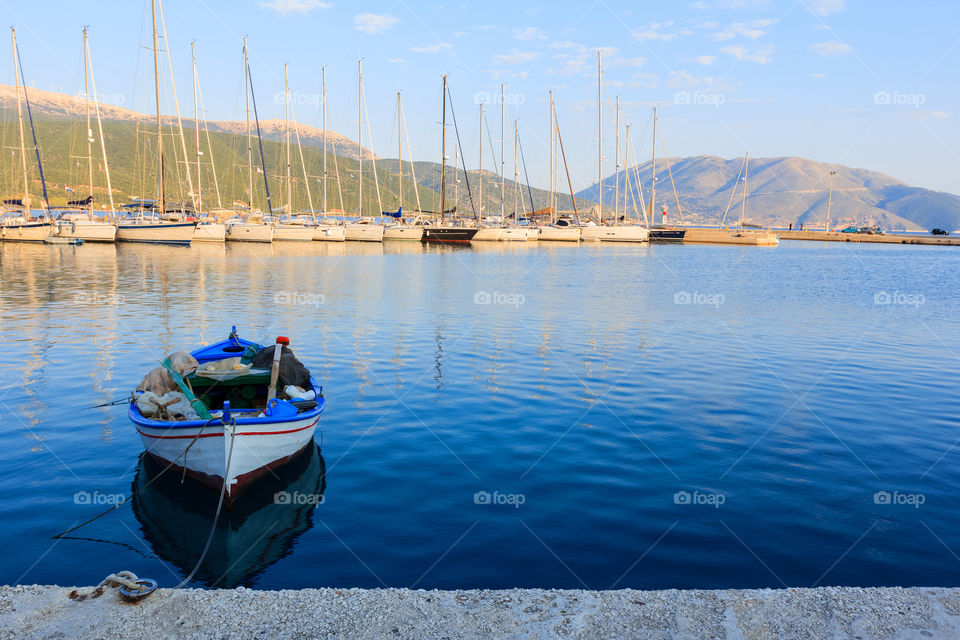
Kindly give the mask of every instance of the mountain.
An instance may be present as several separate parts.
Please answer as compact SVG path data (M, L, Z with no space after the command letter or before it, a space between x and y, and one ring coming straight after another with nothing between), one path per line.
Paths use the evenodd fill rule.
M77 96L51 92L29 87L27 91L33 115L45 118L60 119L85 118L85 100L82 94ZM101 120L145 123L155 123L155 116L108 104L100 104ZM337 132L328 129L327 134L328 152L343 157L356 159L360 156L356 142ZM291 122L291 139L295 142L294 129L299 131L301 143L313 146L323 146L323 129ZM285 132L285 121L278 119L260 121L261 136L266 140L283 141ZM246 121L209 121L206 127L211 131L246 135ZM15 114L17 107L16 90L14 86L0 84L0 109L12 110ZM185 128L193 128L193 121L185 110L181 114ZM166 126L176 124L176 116L165 115L161 118ZM364 161L377 157L369 149L362 148Z
M826 218L831 176L834 170L831 210L831 226L876 225L892 230L941 228L960 229L960 196L910 186L882 173L795 157L770 158L749 158L745 221L766 226L786 226L790 224L823 225ZM731 193L743 166L743 158L725 159L714 156L669 158L669 172L663 157L657 160L657 210L664 204L668 209L668 221L678 221L676 200L671 185L671 172L684 218L688 222L717 224L729 206L726 223L739 221L742 202L742 181L732 202ZM629 169L631 176L638 176L648 198L653 165L649 161ZM611 175L603 180L604 205L612 206L615 188L615 176ZM597 200L599 193L596 183L576 194L586 199ZM627 171L621 171L619 178L622 192ZM625 196L621 193L621 208Z

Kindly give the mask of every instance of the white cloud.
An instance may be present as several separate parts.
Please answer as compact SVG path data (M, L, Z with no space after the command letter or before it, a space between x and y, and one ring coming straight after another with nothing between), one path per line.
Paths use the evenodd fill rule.
M276 11L279 15L300 14L306 15L315 9L329 9L332 4L318 0L267 0L259 3L260 7Z
M648 25L633 30L632 34L637 40L644 41L651 40L670 41L676 38L678 34L666 31L675 24L673 22L659 23L655 22Z
M826 74L821 72L816 72L812 74L811 74L813 78L820 79L826 78Z
M815 54L824 57L832 57L830 58L841 57L850 54L853 50L851 46L845 43L835 40L811 44L810 49Z
M422 46L415 46L411 47L411 50L416 53L436 54L453 46L449 43L441 42L432 45Z
M540 57L541 54L537 52L528 52L514 51L509 54L496 54L492 57L499 63L509 65L516 65L528 63Z
M380 14L362 13L355 16L353 20L354 25L354 29L369 34L377 34L385 31L400 21L399 19L388 14Z
M547 36L543 34L539 28L535 27L528 27L521 29L514 29L513 39L528 41L531 40L546 40Z
M397 64L402 65L406 64L406 60L402 58L391 58L387 61L392 64Z
M760 64L766 64L772 61L772 55L775 48L771 45L765 45L751 50L743 46L732 46L721 47L721 52L732 56L738 60L753 62Z
M624 58L614 57L607 62L607 66L616 67L641 67L645 65L648 59L641 57Z
M657 88L659 79L655 74L635 74L627 84L628 87L632 89L653 89Z
M738 22L733 23L719 32L713 33L709 37L715 41L724 41L733 39L739 36L749 39L757 39L765 35L767 32L766 28L776 23L776 20L764 18Z
M814 13L819 16L826 16L841 12L845 9L845 0L808 0L807 7Z
M689 61L695 62L703 66L707 66L711 64L715 61L716 57L710 55L696 56Z

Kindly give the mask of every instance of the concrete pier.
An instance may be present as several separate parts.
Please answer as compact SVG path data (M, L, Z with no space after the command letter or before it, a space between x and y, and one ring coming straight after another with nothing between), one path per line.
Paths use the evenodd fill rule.
M833 588L768 590L610 591L513 589L509 590L419 591L403 589L313 589L292 591L218 590L159 590L136 604L122 603L115 589L108 588L98 597L83 597L95 590L52 586L0 587L0 637L7 638L295 638L431 639L450 638L569 638L598 639L636 638L679 639L709 638L733 640L849 638L867 640L960 638L960 588Z
M848 242L894 244L946 245L953 246L960 246L960 236L907 235L891 234L878 235L854 233L845 233L834 231L829 232L809 230L800 231L796 230L781 230L775 232L779 234L781 240L802 240Z

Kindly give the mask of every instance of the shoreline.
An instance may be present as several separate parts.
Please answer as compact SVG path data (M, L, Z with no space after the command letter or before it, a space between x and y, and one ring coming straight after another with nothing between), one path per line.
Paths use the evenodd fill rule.
M873 588L839 587L772 589L606 591L529 589L430 591L404 589L318 589L263 591L240 588L224 590L160 589L134 605L122 602L115 588L107 588L100 598L70 599L71 587L31 585L0 587L0 624L6 638L129 638L133 637L234 638L627 638L715 638L719 639L858 638L877 640L900 638L960 638L960 588ZM94 591L90 587L76 589L84 595Z

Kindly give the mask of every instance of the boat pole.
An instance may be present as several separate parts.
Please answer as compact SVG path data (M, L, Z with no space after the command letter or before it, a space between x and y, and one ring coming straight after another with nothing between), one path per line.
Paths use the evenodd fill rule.
M443 74L442 79L443 109L442 107L442 132L441 136L442 140L441 169L441 183L440 187L441 205L440 209L441 225L445 220L445 198L446 194L445 187L445 172L446 166L445 143L445 126L446 104L446 94L447 76Z
M92 149L93 137L90 118L89 99L89 80L87 52L87 27L83 27L83 33L84 55L84 73L85 115L88 153L87 157L88 163L88 186L90 198L89 209L88 215L92 221L94 213L93 190Z
M275 342L271 372L270 385L268 389L267 400L268 405L276 396L280 361L282 352L282 348L289 345L289 338L282 336L278 336Z
M20 97L20 81L15 28L11 28L15 83L16 87L19 128L24 195L23 205L24 211L24 218L27 219L31 218L30 211L29 180L27 169L25 139L22 105Z

